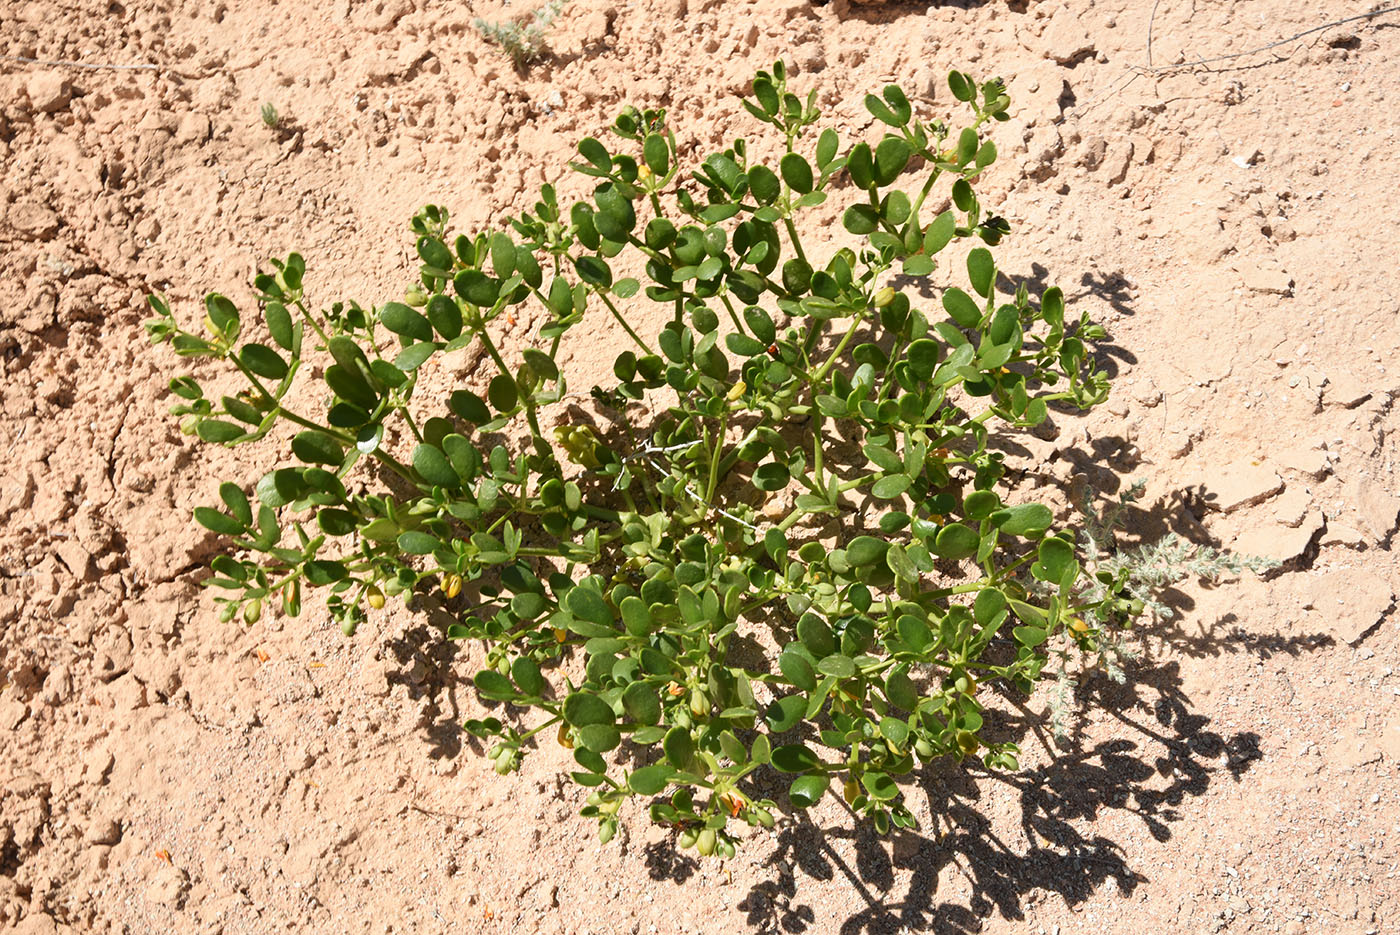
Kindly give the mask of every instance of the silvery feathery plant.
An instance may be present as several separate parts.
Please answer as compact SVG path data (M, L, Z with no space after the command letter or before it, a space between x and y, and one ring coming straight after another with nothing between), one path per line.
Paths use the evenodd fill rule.
M551 0L553 1L533 11L527 23L508 21L498 23L479 18L473 19L473 26L490 42L501 47L510 57L518 69L538 60L545 53L548 30L564 7L566 0Z
M1071 618L1067 631L1087 632L1091 625L1105 622L1093 620L1095 598L1113 593L1129 598L1134 616L1144 614L1151 621L1171 620L1177 613L1160 598L1164 590L1189 577L1214 582L1249 570L1259 574L1281 565L1277 560L1234 553L1190 542L1173 531L1154 541L1120 549L1116 541L1126 509L1141 498L1147 483L1145 479L1131 483L1117 498L1098 507L1095 492L1087 483L1078 487L1073 500L1084 522L1079 534L1082 556L1087 566L1095 571L1095 583L1086 588L1087 618ZM1072 652L1083 647L1067 643L1058 648L1051 674L1056 683L1051 691L1049 708L1052 733L1058 738L1068 737L1075 713L1075 693L1081 679L1070 672L1072 664L1088 670L1099 669L1111 680L1123 685L1128 677L1123 664L1137 660L1139 654L1126 643L1126 630L1099 626L1093 653L1085 655Z

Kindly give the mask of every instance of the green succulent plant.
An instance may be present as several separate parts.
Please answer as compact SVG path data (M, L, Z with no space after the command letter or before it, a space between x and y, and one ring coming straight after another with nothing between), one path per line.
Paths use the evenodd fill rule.
M788 776L783 807L809 808L838 781L850 806L882 831L914 824L898 783L920 761L947 756L1014 770L1018 749L983 732L983 685L1030 693L1054 645L1093 650L1104 633L1129 624L1143 605L1127 591L1127 573L1092 573L1047 505L1009 500L990 432L1032 429L1056 406L1086 409L1105 399L1109 388L1090 351L1102 328L1068 316L1060 289L999 291L992 251L1009 226L984 212L975 187L997 156L985 127L1007 116L1005 87L952 72L948 84L973 115L964 129L918 118L897 85L865 99L884 135L846 146L831 128L817 133L816 97L793 94L781 62L755 76L747 111L786 141L775 164L753 158L743 139L684 171L663 110L626 108L611 127L617 142L583 139L573 168L596 181L590 198L564 206L551 186L503 231L454 234L445 208L427 206L411 221L422 269L402 300L370 308L344 301L314 313L304 294L304 260L295 253L255 279L265 337L245 342L243 317L227 297L208 295L203 332L184 330L165 301L154 296L150 336L184 356L223 359L247 378L244 393L211 399L190 376L171 381L183 430L209 443L238 446L290 425L290 455L251 487L224 482L219 506L196 509L196 520L228 540L209 577L227 619L256 620L269 603L298 614L305 588L317 588L347 634L385 603L438 587L458 615L446 637L480 642L487 658L474 686L499 711L464 726L489 742L496 771L510 773L543 734L573 748L574 780L592 790L583 811L609 840L632 799L702 854L733 854L735 822L770 827L780 803L762 796L759 774ZM591 389L598 404L625 416L616 432L574 422L546 432L541 419L569 393L557 352L570 328L601 329L604 310L629 336L608 385ZM415 394L426 361L478 347L496 371L481 393L455 387L441 410L425 413ZM799 237L799 218L837 194L851 197L841 221L858 246L836 248ZM546 321L519 354L505 354L492 332L523 303L541 305ZM291 409L288 392L313 359L326 406L314 415ZM931 274L966 241L965 287L938 285ZM643 337L638 308L659 305L666 325ZM645 268L646 283L614 273L628 256ZM498 431L522 440L513 446L483 441Z

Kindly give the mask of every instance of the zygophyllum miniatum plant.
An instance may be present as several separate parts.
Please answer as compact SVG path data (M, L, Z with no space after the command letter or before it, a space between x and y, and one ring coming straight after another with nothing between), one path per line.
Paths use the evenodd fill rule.
M572 747L575 781L593 790L583 811L611 839L631 799L705 855L734 853L733 822L770 826L777 807L809 808L835 785L880 831L914 824L897 779L927 759L979 757L989 768L1017 769L1016 747L983 734L986 688L1031 693L1052 648L1093 651L1104 633L1128 625L1143 605L1124 591L1126 575L1094 574L1046 505L1005 499L1002 457L988 446L990 433L1032 429L1056 406L1087 410L1109 392L1090 350L1103 329L1067 314L1060 289L999 291L992 252L1009 225L984 212L975 188L997 153L983 131L1009 107L1003 84L950 74L951 93L972 111L964 129L918 118L897 85L865 99L884 135L848 146L819 122L815 99L791 93L782 63L756 76L746 110L786 143L774 165L753 158L743 140L685 170L663 110L625 108L612 127L614 143L583 139L574 168L597 183L586 200L562 205L553 186L503 231L454 234L444 208L427 206L411 221L421 270L401 301L313 310L295 253L257 277L258 336L227 297L208 295L202 329L186 330L163 299L152 297L151 337L185 356L223 360L247 380L240 394L213 399L188 375L171 381L183 430L209 443L233 447L288 428L285 458L249 489L230 481L194 518L228 540L208 579L227 618L251 621L274 605L295 616L312 588L347 633L386 602L438 588L458 615L446 637L480 642L487 658L474 686L498 711L464 726L489 742L496 771L510 773L541 738ZM547 431L568 391L557 353L570 328L600 334L615 322L629 343L593 399L623 425L607 433L577 420ZM431 413L414 396L426 361L476 346L495 371L481 393L459 386ZM800 236L802 215L837 194L850 200L841 218L855 248ZM546 321L522 351L507 354L492 333L525 302L543 306ZM317 411L293 409L288 394L311 360L321 365ZM782 803L761 797L759 777L788 776ZM644 335L639 311L659 304L665 327ZM930 276L946 254L961 286L941 286ZM614 273L628 256L647 282Z

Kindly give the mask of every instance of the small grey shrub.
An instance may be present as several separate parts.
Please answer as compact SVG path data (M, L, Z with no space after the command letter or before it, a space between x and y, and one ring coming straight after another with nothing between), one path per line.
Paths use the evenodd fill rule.
M500 46L511 58L516 67L523 67L541 58L546 49L546 38L549 29L565 4L565 0L554 0L532 12L527 24L509 20L497 24L481 18L474 19L473 25L487 41Z

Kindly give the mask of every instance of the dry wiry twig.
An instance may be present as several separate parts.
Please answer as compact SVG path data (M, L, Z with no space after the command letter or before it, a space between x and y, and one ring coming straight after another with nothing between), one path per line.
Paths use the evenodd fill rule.
M147 63L135 64L90 63L67 60L43 60L29 57L4 55L0 56L0 60L57 67L69 67L94 70L145 70L158 71L162 70L162 66Z
M1157 10L1160 4L1161 0L1155 0L1149 18L1146 45L1146 50L1147 66L1152 68L1152 53L1153 31Z
M1164 66L1153 66L1151 58L1153 23L1160 0L1155 1L1149 23L1147 41L1147 66L1133 66L1140 73L1158 74L1189 69L1194 67L1242 58L1285 45L1315 33L1353 22L1372 19L1390 13L1400 11L1400 4L1395 4L1361 14L1330 21L1260 47L1248 50Z
M1250 50L1170 65L1152 66L1152 50L1156 12L1162 0L1155 0L1149 19L1147 35L1147 65L1128 65L1124 72L1112 86L1084 103L1062 113L1054 122L1057 126L1072 116L1081 115L1097 105L1116 96L1140 77L1174 73L1202 66L1249 56L1288 44L1310 35L1352 22L1377 18L1383 15L1400 11L1400 4L1395 4L1360 14L1327 22L1283 39Z

